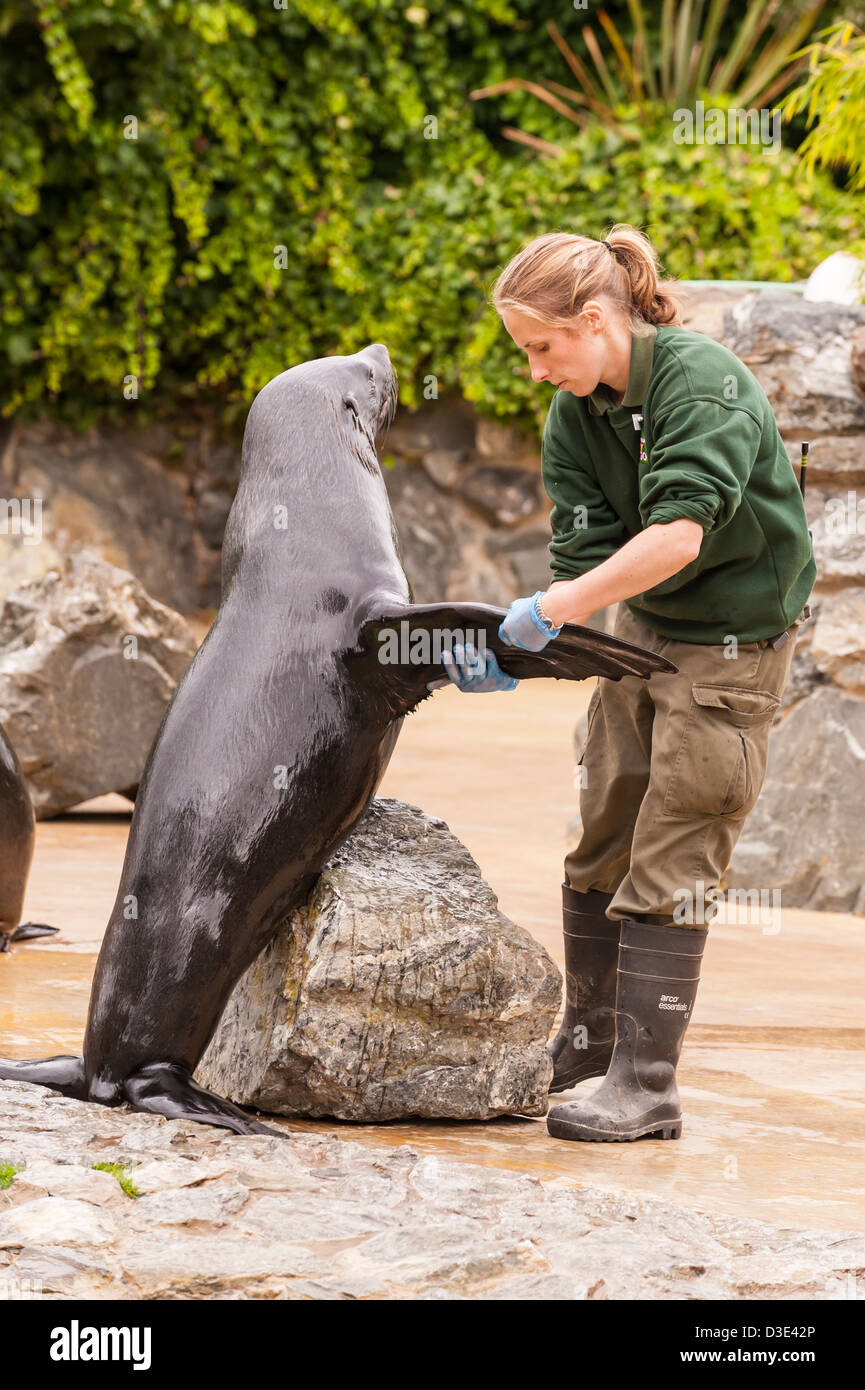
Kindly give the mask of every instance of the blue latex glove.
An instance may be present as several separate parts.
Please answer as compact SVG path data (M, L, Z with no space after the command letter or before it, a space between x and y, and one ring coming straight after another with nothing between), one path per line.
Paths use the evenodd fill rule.
M540 615L537 604L544 591L538 590L532 596L515 600L510 606L506 615L499 628L498 635L501 641L529 650L539 651L545 647L549 641L560 633L561 627L551 628Z
M499 666L494 653L486 647L480 654L472 644L454 644L453 653L442 650L441 659L449 679L427 683L427 688L433 690L452 682L462 691L468 693L485 693L493 691L509 691L517 688L518 680L505 674Z

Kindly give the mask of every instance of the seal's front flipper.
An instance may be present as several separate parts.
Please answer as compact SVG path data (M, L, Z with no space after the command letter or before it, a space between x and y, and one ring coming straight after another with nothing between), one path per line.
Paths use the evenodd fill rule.
M173 1064L149 1064L131 1075L123 1084L124 1095L135 1110L159 1114L171 1119L183 1119L225 1128L242 1135L267 1135L284 1139L289 1137L288 1133L266 1127L241 1108L207 1091L192 1080L185 1071Z
M16 942L34 939L44 936L57 934L60 929L54 926L29 922L20 924L11 935L11 941Z
M64 1055L42 1060L18 1060L0 1059L0 1080L17 1081L45 1086L73 1099L85 1100L89 1099L83 1057L79 1056Z
M596 675L618 680L627 674L647 678L654 672L674 673L678 669L664 657L588 627L564 624L559 635L539 652L526 651L501 641L497 633L507 611L488 605L457 603L453 604L407 605L375 614L361 628L359 649L349 657L368 664L375 659L380 667L381 683L394 716L408 712L430 693L426 683L443 678L441 653L459 643L492 649L503 672L520 680L545 676L559 679L582 680Z

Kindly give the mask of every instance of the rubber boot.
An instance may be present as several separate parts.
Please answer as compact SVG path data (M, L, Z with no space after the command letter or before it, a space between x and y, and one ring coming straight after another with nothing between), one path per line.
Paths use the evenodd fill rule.
M548 1131L554 1137L571 1140L602 1141L628 1141L649 1135L672 1140L681 1136L682 1117L675 1070L696 995L702 955L709 929L660 925L624 920L621 924L616 1001L616 1034L611 1065L600 1087L585 1099L553 1108L547 1118Z
M569 1089L584 1079L606 1075L612 1055L615 1036L615 1001L620 922L610 922L604 915L613 895L598 891L580 892L562 883L566 989L566 1006L559 1032L546 1049L554 1061L554 1074L548 1090L553 1093Z

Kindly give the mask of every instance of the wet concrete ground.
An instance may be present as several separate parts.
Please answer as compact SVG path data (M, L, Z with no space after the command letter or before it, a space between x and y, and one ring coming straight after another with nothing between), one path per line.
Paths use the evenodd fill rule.
M653 1195L688 1207L795 1227L865 1229L865 1115L861 984L865 971L865 919L782 908L772 919L713 924L704 959L703 977L679 1072L685 1119L680 1141L645 1140L623 1145L565 1143L549 1137L543 1120L505 1119L476 1124L425 1121L374 1126L317 1121L291 1122L296 1127L390 1148L408 1141L424 1153L533 1174L549 1182ZM530 930L562 966L560 889L565 827L574 810L572 730L591 693L591 683L523 682L516 692L475 698L447 689L407 721L381 790L442 817L473 853L506 914ZM95 954L115 896L129 821L119 797L91 803L92 811L40 825L26 915L63 926L61 939L23 947L0 959L0 1054L19 1056L79 1051ZM572 1094L595 1089L591 1080Z

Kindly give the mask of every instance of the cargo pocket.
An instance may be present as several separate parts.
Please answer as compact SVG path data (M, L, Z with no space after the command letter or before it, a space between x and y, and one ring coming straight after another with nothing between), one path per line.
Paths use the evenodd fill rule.
M665 795L664 813L674 817L712 815L743 819L756 803L765 776L770 727L781 697L773 692L726 686L692 684L690 709Z

